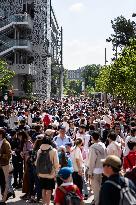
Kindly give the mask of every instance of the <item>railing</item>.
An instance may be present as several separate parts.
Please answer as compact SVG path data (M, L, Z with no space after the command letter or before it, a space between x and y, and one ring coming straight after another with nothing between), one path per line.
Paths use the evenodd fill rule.
M13 48L14 49L18 47L18 48L21 47L26 47L31 51L32 50L32 46L30 41L28 40L22 40L24 39L16 40L13 39L5 41L0 40L1 43L2 41L2 46L0 46L0 52L6 51L8 49Z
M32 64L33 65L29 64L12 64L14 65L10 65L9 68L10 69L16 73L17 74L24 74L31 75L35 75L34 69L34 65Z
M26 22L32 26L32 21L30 15L26 14L15 14L17 15L13 15L6 19L2 19L0 22L0 28L1 28L11 23L17 24L20 23Z

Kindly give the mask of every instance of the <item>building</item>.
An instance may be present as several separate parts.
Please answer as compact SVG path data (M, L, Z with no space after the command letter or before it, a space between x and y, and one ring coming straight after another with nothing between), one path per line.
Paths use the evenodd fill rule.
M83 80L82 73L83 75L84 67L81 67L81 68L74 70L67 70L67 76L68 80Z
M51 0L0 0L0 58L4 59L8 64L9 69L15 71L16 75L13 80L14 95L23 97L27 95L27 82L31 82L33 87L32 91L40 100L50 99L51 94L52 66L58 72L59 76L59 83L55 86L58 86L60 97L62 97L63 87L63 66L62 35L62 28L59 27L52 6Z

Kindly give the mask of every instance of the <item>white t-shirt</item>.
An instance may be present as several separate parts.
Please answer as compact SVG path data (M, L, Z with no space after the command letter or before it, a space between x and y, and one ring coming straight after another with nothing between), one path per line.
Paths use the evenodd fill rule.
M15 125L14 122L17 121L18 121L18 117L16 116L11 116L9 119L9 126L11 130Z
M114 141L110 143L107 147L107 155L115 155L119 157L121 157L122 150L121 149L121 144L117 143L119 142L114 142Z
M73 170L76 172L80 171L79 170L78 165L77 167L76 159L78 159L80 164L80 168L84 167L83 166L83 159L81 151L82 150L78 147L76 147L76 149L75 147L71 153L71 157L73 166Z

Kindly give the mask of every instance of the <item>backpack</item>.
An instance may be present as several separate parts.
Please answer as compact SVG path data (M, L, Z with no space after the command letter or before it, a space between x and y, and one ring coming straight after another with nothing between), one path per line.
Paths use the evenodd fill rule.
M51 148L47 149L49 150L41 150L41 154L40 152L38 159L37 158L36 169L37 174L51 174L53 166L53 163L51 161L49 152L53 149Z
M120 200L119 205L136 205L136 193L129 185L129 180L126 178L124 178L125 182L125 186L123 186L123 187L116 183L116 182L109 180L108 180L104 183L109 183L117 187L120 191Z
M64 201L63 205L84 205L84 203L83 202L77 194L76 192L77 188L77 187L75 184L73 187L73 191L66 191L64 187L60 186L59 189L65 194L64 197Z
M136 187L136 167L135 167L131 170L126 172L124 176L132 181L135 185Z

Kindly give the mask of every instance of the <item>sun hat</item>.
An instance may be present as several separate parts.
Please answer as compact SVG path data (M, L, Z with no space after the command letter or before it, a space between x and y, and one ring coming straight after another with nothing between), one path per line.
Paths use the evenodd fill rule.
M108 155L106 159L102 159L101 161L103 164L104 165L110 166L119 170L121 169L122 163L120 158L114 155L109 155L109 157Z

